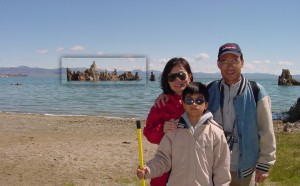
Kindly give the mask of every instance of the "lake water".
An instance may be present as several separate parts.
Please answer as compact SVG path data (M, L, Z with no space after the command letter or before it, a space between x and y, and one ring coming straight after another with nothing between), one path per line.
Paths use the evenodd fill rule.
M154 82L146 81L145 78L141 81L125 82L67 82L65 78L57 77L40 77L28 76L26 77L0 77L0 85L1 91L0 98L1 102L0 107L0 111L5 112L15 112L54 115L86 115L127 118L145 119L155 99L162 91L159 84L159 80ZM290 107L294 105L300 95L300 86L277 86L277 79L253 79L264 86L271 98L272 102L272 111L276 113L287 111ZM195 81L201 81L206 83L216 79L211 79L195 78ZM22 85L15 85L17 83Z

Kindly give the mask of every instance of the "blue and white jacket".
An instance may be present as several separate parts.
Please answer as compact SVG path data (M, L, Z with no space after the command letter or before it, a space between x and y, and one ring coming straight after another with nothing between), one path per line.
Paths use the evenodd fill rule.
M236 118L235 117L238 138L239 157L237 171L238 169L238 177L243 178L251 174L256 170L259 171L268 172L270 165L274 165L276 158L275 154L276 152L276 144L273 126L270 97L267 94L263 86L257 83L259 89L258 100L256 104L252 89L249 81L245 77L241 76L241 81L239 90L233 101ZM220 112L221 107L220 105L223 97L221 89L221 80L216 81L209 87L209 105L208 109L213 113L215 121L222 121L221 117L215 113ZM222 123L218 123L222 126Z

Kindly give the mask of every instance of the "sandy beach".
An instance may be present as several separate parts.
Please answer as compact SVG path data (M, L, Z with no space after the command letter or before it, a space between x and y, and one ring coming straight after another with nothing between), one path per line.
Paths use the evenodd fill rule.
M0 186L7 186L91 186L106 185L110 186L119 185L140 185L140 181L136 176L136 169L139 164L138 146L136 124L136 120L126 119L108 118L88 116L50 116L29 114L9 113L0 113ZM144 161L151 159L156 151L157 146L149 143L143 135L142 142L143 140ZM284 126L281 120L274 120L274 127L275 131L283 131ZM291 130L294 131L299 131L299 124ZM145 125L145 121L141 121L142 127ZM149 179L145 182L149 183Z
M139 185L140 181L136 177L136 169L139 164L137 133L135 121L128 119L116 119L87 116L53 116L35 115L12 113L0 113L0 183L5 186L26 185L34 186L49 185L61 186L120 185ZM156 149L156 145L151 145L143 136L143 147L145 160L153 156ZM143 127L146 121L141 121Z

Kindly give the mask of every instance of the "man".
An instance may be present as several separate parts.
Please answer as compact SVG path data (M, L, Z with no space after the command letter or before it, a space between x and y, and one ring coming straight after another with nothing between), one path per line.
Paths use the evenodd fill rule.
M267 94L263 86L259 84L255 84L259 90L257 100L255 98L253 89L250 83L242 74L242 69L244 65L244 61L242 52L238 44L234 43L226 43L219 48L218 59L217 64L223 78L213 82L209 85L209 89L210 101L208 110L212 112L215 120L223 126L231 154L231 159L230 168L232 180L230 185L255 185L255 183L262 183L269 175L269 167L275 163L275 159L276 145L272 119L270 98Z

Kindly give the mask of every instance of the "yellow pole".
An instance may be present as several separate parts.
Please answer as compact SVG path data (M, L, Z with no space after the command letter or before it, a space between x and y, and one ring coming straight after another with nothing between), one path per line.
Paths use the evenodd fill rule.
M138 142L139 152L140 168L143 168L144 167L143 156L142 140L141 125L139 120L136 121L137 130ZM145 186L145 180L143 177L141 180L141 185L144 186Z

